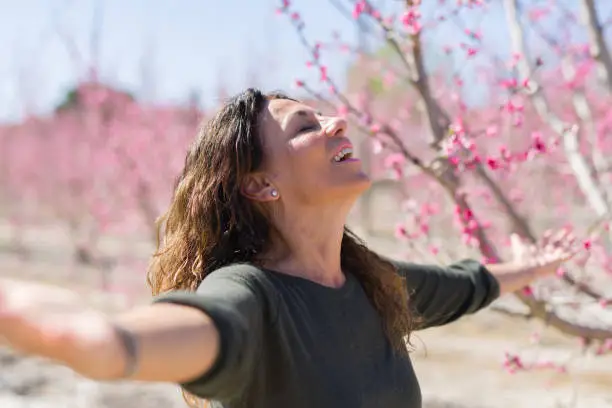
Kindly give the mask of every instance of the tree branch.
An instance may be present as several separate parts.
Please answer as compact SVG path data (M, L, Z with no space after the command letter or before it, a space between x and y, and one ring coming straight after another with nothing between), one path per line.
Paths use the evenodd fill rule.
M609 50L606 45L602 27L598 20L596 8L594 0L581 0L581 19L587 30L589 37L590 48L589 46L590 53L593 58L598 64L598 74L607 87L609 92L612 92L612 57Z
M589 53L596 63L597 71L599 78L607 87L609 92L612 92L612 57L605 41L602 25L599 21L595 5L593 0L581 0L581 20L587 31L589 39ZM612 186L605 182L608 178L602 176L606 171L609 166L609 161L598 147L597 133L592 125L590 131L591 137L591 144L592 158L595 169L595 174L604 188L608 196L608 203L612 190ZM587 120L592 124L592 119L586 98L582 98L585 102L574 100L576 111L583 121ZM579 109L586 104L587 110ZM589 117L583 119L581 115Z
M569 163L573 171L579 186L596 214L600 217L608 215L610 211L609 205L596 181L591 176L593 169L580 153L578 139L579 131L578 126L567 123L557 116L551 109L541 87L533 77L533 71L528 60L523 29L519 17L517 0L504 0L504 1L513 52L522 56L517 63L517 69L521 78L530 78L530 85L533 89L529 94L538 115L558 134L562 137L564 149Z
M517 296L530 310L530 315L540 319L564 333L575 336L596 339L606 339L612 337L612 330L587 326L570 322L557 315L544 300L535 299L534 295L517 292ZM424 67L422 55L420 51L419 35L412 36L413 45L411 57L417 69L418 78L413 81L413 85L423 99L428 118L430 118L431 131L434 136L434 141L443 139L448 128L441 128L438 124L444 121L436 117L436 113L443 113L443 117L448 117L431 94L428 86L422 86L428 82L426 73L423 68L420 72L418 66ZM481 253L488 259L495 262L502 260L488 238L487 234L481 224L476 221L476 227L473 233L478 240ZM462 210L473 213L464 195L458 194L459 188L459 181L455 174L453 178L443 180L443 184L451 197ZM545 100L541 93L535 93L540 107L539 113L544 114L560 132L565 130L566 125L549 110ZM519 31L513 30L513 45L520 44L521 51L523 47L523 37L519 27ZM522 72L525 78L530 77L531 70L525 59L522 59ZM512 2L514 12L512 21L517 21L516 0L506 0L507 4ZM395 50L402 51L392 36L387 35L387 40L395 44ZM491 186L495 184L488 176L482 167L480 174L486 176L482 179L490 181ZM412 7L412 0L406 0L406 7ZM511 214L517 215L510 204ZM578 158L584 160L577 150ZM572 143L567 143L566 152ZM607 214L607 206L604 206L605 212ZM585 176L591 177L588 171ZM603 204L608 204L602 199ZM502 191L498 189L498 194ZM595 188L595 192L600 192Z

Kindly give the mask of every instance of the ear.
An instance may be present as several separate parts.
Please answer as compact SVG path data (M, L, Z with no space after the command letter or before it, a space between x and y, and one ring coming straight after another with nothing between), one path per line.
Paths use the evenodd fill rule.
M254 173L256 174L250 174L246 176L241 185L241 193L246 197L252 200L262 202L274 201L278 199L280 195L277 190L268 180L263 174Z

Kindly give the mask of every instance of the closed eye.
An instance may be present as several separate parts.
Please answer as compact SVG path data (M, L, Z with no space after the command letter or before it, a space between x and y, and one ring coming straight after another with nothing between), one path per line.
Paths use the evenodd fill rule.
M300 109L287 116L285 128L289 128L298 129L295 133L292 132L293 137L300 135L304 133L318 130L322 127L319 120L320 114L309 110Z
M300 128L300 129L297 133L297 134L301 134L306 132L318 130L321 127L317 124L318 125L312 125L312 124Z

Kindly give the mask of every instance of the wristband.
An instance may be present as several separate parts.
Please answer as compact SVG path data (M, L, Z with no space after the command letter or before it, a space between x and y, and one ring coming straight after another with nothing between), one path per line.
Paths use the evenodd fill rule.
M125 366L122 378L126 379L132 377L136 372L138 368L138 345L135 336L121 325L115 324L113 327L123 347L125 359Z

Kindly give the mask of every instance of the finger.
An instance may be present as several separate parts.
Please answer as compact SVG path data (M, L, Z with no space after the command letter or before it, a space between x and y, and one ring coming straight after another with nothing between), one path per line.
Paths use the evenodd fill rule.
M563 260L563 262L567 261L575 257L582 249L581 245L575 244L571 245L557 248L555 251L557 258Z
M554 250L558 248L565 248L569 246L575 239L573 234L567 230L562 230L555 233L547 242L545 249L548 251Z
M567 252L571 253L572 255L573 256L577 254L583 250L584 248L583 244L580 242L574 242L572 245L568 246Z
M525 247L523 243L518 235L513 233L510 237L511 249L512 249L513 257L516 259L520 259L524 257L525 253Z
M553 230L549 229L545 231L540 241L542 246L547 246L549 243L554 234Z
M577 240L576 236L572 233L569 233L561 243L563 247L568 249L573 247L576 246L577 242Z
M540 255L542 251L541 248L536 245L529 245L529 246L525 248L525 254L529 255L532 258L536 258Z
M568 228L564 228L556 232L551 239L551 242L558 242L564 240L567 235L572 234L571 230Z

